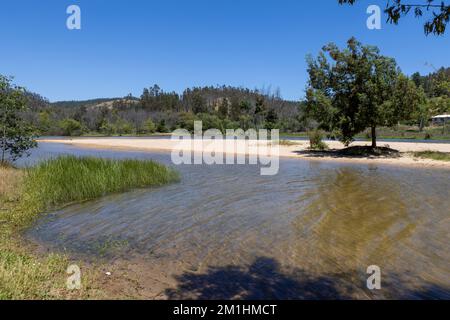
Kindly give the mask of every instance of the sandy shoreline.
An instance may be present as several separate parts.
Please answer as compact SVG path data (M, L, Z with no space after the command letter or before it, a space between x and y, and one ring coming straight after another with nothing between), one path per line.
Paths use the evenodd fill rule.
M388 147L401 151L401 157L390 158L382 157L339 157L328 155L316 155L308 152L309 142L292 140L293 145L279 145L279 156L283 158L294 158L306 160L328 161L332 161L354 163L362 163L387 164L408 166L446 168L450 169L450 162L416 158L412 156L411 152L425 151L429 150L431 151L450 152L450 144L431 143L433 144L406 142L396 142L388 143ZM46 138L44 139L39 139L40 142L68 144L80 147L93 148L100 148L126 150L153 151L172 152L177 145L178 141L169 139L138 139L92 138L56 139ZM266 143L252 140L247 143L250 148L247 154L252 155L256 154L252 147L262 146L266 146ZM337 141L327 141L328 146L332 149L338 150L344 148L343 144ZM351 146L359 146L370 145L370 143L362 141L352 143ZM230 150L227 142L224 142L219 152L225 152L225 150ZM184 150L196 152L196 147L193 145ZM378 146L387 146L386 143L381 142ZM243 154L238 152L233 152L236 154Z

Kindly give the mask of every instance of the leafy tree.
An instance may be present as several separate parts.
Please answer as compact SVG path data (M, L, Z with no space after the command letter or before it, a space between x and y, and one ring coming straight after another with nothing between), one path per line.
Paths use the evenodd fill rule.
M63 135L68 136L73 136L80 135L82 130L81 131L82 127L80 123L80 122L70 118L68 118L61 121L60 124L61 130L62 128Z
M278 117L275 110L274 109L270 109L267 114L266 117L265 121L266 123L266 129L271 130L275 128L278 120Z
M133 124L123 119L118 119L115 124L115 131L120 134L131 134L135 130L135 126L133 126ZM138 133L137 131L136 133Z
M250 128L251 128L252 124L252 119L250 115L241 115L239 119L239 125L236 127L241 128L246 131Z
M400 0L387 0L385 12L388 16L388 22L390 23L397 24L401 17L408 15L413 10L415 17L421 17L424 15L425 11L431 13L432 18L424 24L424 30L427 35L431 33L438 35L444 34L448 23L450 19L450 5L446 5L444 1L432 0L422 0L422 4L412 3L404 3L408 1ZM358 0L339 0L339 4L348 4L352 5Z
M442 97L437 97L429 99L428 104L429 104L430 114L432 115L445 114L450 113L450 97L440 96Z
M44 134L49 132L52 126L52 121L51 121L49 112L45 111L43 111L39 113L39 121L38 119L39 126L38 126L40 134Z
M238 121L241 114L241 106L240 102L237 98L233 98L231 102L230 111L230 116L231 120L236 121Z
M202 121L202 129L205 130L213 129L217 129L222 131L224 129L222 123L221 119L215 115L213 115L206 113L202 113L197 115L200 121Z
M206 112L207 111L206 102L202 95L199 93L197 92L193 95L192 100L192 109L195 114L200 113Z
M21 157L24 154L28 155L30 149L36 147L37 143L34 139L34 132L32 127L27 122L23 120L22 115L27 109L26 99L24 95L25 90L12 84L12 79L0 75L0 106L1 136L0 141L1 157L0 162L5 163L8 159L14 161Z
M400 74L395 85L393 93L390 100L386 101L385 106L384 105L386 112L394 112L386 116L394 121L407 120L412 120L417 121L420 131L422 131L428 119L426 110L428 109L426 96L424 90L420 87L418 88L413 81L409 79L404 75ZM391 122L387 125L394 125L395 123Z
M227 98L223 98L218 108L218 114L221 119L225 119L228 118L229 114L229 101Z
M425 76L421 76L418 72L414 73L411 77L415 84L423 88L427 96L431 98L435 97L444 96L450 98L450 68L440 68L440 69L430 74Z
M157 126L156 131L159 133L167 133L168 131L167 126L166 128L166 123L165 119L161 119Z
M244 100L240 102L240 109L243 113L247 113L250 112L251 108L252 107L250 102L246 100Z
M194 131L194 121L198 119L197 118L193 113L189 112L187 113L181 113L177 121L177 126L180 128L182 128L192 132Z
M156 126L152 119L150 118L149 117L145 123L145 127L148 133L154 133L156 130Z
M108 136L114 134L115 130L114 126L110 123L107 121L105 120L100 124L99 131L100 132L107 135Z
M258 127L258 124L263 122L263 120L265 117L267 110L267 108L265 100L263 97L258 97L256 101L255 107L254 114L255 127Z
M376 147L376 126L393 126L399 121L410 117L414 109L420 102L420 94L414 91L415 86L413 82L402 75L398 69L395 60L381 55L378 48L370 46L364 46L353 37L347 43L347 49L341 50L334 44L330 44L324 47L316 60L311 57L307 59L308 64L309 80L306 96L307 100L306 112L318 121L321 128L331 132L339 129L340 135L340 140L347 145L353 140L354 135L363 131L368 127L371 127L372 147ZM410 98L404 98L405 92L412 93ZM331 58L332 62L327 61Z

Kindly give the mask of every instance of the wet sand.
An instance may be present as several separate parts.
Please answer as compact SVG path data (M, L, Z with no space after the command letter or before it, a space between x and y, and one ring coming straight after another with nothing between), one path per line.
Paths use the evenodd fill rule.
M450 162L417 158L412 155L413 152L428 151L450 152L450 144L435 143L393 142L387 143L381 142L377 145L383 147L385 146L397 150L401 153L399 157L351 157L339 156L328 154L319 154L313 153L308 151L309 142L291 140L292 145L279 145L279 156L284 157L313 160L364 163L368 163L391 164L395 165L425 167L450 168ZM141 139L93 138L53 139L46 138L38 141L52 143L60 143L74 145L80 147L125 150L156 151L161 151L170 152L175 149L179 141L168 138L162 139ZM254 140L249 140L247 146L251 148L247 152L248 156L257 154L257 149L251 147L260 146L267 146L267 143ZM329 148L333 150L340 150L346 148L343 144L337 141L326 141ZM224 141L216 151L223 152L230 149L229 141ZM351 144L351 146L369 146L370 142L359 141ZM196 147L193 143L183 150L196 152Z

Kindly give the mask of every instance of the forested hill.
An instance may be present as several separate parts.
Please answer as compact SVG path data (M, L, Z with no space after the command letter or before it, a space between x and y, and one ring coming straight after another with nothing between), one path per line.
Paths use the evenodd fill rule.
M158 132L169 132L177 128L193 130L194 120L202 120L204 129L215 128L220 129L277 128L284 132L298 132L310 129L310 123L304 116L304 102L286 101L278 93L227 86L205 87L197 87L186 89L182 94L164 91L157 85L144 89L140 97L127 96L122 98L105 98L82 101L63 101L51 103L38 94L27 92L30 110L25 116L31 121L40 135L68 135L97 134L110 135L143 134ZM424 77L417 72L410 77L417 87L422 88L426 98L417 113L408 124L424 123L433 116L439 114L450 113L450 68L442 68Z
M37 94L27 93L31 112L26 115L38 129L40 135L74 135L99 133L107 135L118 134L143 134L155 132L168 132L177 128L192 130L194 120L203 120L204 129L213 128L223 129L232 128L268 127L279 128L284 131L301 131L305 125L300 121L301 109L301 102L287 101L281 98L280 94L227 86L207 87L196 87L187 89L181 94L163 91L159 86L155 85L144 89L140 97L127 96L122 98L105 98L80 101L61 101L51 103L44 98Z
M422 87L429 98L432 98L445 96L450 98L450 67L446 68L442 67L436 71L425 76L421 76L420 73L414 73L411 78L415 83L418 86Z

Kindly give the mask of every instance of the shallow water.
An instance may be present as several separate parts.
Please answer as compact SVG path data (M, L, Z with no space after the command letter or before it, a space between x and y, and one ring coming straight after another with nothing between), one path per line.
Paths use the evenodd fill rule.
M154 189L138 190L71 206L43 217L25 234L28 238L53 250L64 251L89 259L100 257L107 259L138 259L145 267L139 269L144 278L155 270L165 278L173 278L173 282L163 285L165 296L169 298L243 298L254 299L277 298L295 299L342 298L450 298L450 170L406 168L383 165L351 164L290 159L281 159L279 175L262 177L257 166L177 166L182 176L180 183ZM63 153L120 158L140 158L151 159L171 165L169 154L83 149L72 146L43 143L25 163L29 164ZM371 291L366 288L366 268L371 265L380 266L382 273L382 290Z

